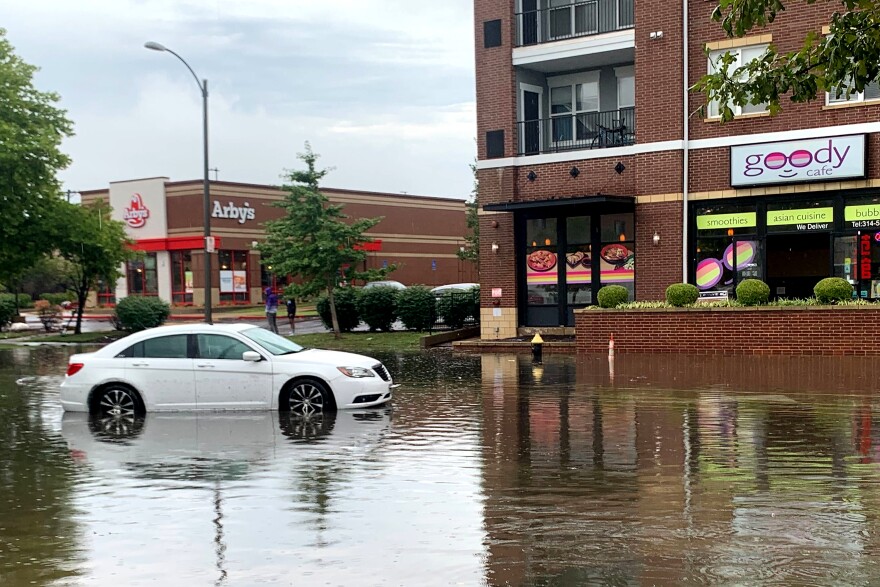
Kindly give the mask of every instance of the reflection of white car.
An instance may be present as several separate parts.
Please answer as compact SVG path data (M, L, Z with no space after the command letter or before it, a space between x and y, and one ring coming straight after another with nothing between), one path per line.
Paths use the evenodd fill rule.
M390 374L380 362L362 355L304 348L264 329L242 324L207 325L194 324L160 327L133 334L92 353L70 356L66 378L61 387L61 404L65 410L119 415L172 410L279 410L307 414L381 405L391 400L393 386Z
M205 412L149 414L145 416L107 416L68 412L62 417L61 432L74 458L102 468L128 466L147 475L187 473L186 479L194 479L200 472L233 476L249 470L255 462L268 458L289 458L295 454L280 456L277 451L288 441L293 444L318 442L350 452L353 446L369 448L381 440L390 428L390 409L349 411L301 416L285 412L247 412L243 413ZM240 463L243 469L228 467L229 463Z
M435 287L430 292L436 295L445 293L451 291L461 291L468 292L479 287L479 283L459 283L455 284L451 284Z
M370 282L364 285L364 289L367 289L377 287L388 287L399 290L406 289L405 285L398 281L390 280L385 280L383 281L378 281Z

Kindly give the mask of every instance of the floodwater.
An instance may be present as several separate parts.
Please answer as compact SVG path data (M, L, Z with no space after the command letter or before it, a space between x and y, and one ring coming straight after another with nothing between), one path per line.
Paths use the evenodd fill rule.
M467 585L870 585L880 583L880 410L880 362L862 358L738 358L659 356L549 357L538 367L525 355L458 356L447 352L379 356L402 384L391 409L340 413L322 420L303 421L271 413L149 415L140 422L106 422L60 412L57 393L69 348L0 349L0 585Z

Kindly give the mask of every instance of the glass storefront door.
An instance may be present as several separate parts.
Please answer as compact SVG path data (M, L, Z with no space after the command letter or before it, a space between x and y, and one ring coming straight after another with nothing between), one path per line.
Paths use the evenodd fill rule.
M595 303L597 290L604 285L621 285L630 292L630 301L635 297L635 241L634 214L630 212L613 214L585 213L536 218L525 218L520 233L522 257L520 272L524 277L521 283L523 306L522 323L528 326L572 326L574 322L573 310Z

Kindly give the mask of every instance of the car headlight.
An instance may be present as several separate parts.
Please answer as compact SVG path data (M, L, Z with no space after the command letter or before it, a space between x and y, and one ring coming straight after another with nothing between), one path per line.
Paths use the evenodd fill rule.
M358 378L375 377L374 373L370 369L359 367L338 366L337 368L340 372L349 377L354 378Z

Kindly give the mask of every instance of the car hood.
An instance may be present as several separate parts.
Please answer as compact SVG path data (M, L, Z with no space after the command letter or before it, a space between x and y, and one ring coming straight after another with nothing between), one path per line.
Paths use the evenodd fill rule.
M318 349L308 349L293 354L276 356L272 359L277 362L288 363L316 363L335 367L344 366L352 366L370 368L380 362L373 358L358 354L337 351Z

